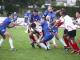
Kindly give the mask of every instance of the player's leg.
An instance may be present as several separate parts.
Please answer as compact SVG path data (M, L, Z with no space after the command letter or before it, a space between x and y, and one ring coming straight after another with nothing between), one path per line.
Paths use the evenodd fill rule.
M39 35L35 32L36 33L30 32L29 35L31 42L32 47L33 47L34 49L36 44L40 49L41 47L39 45L39 41L38 43L39 40L37 35Z
M3 34L1 30L0 33L0 34L2 37L0 41L0 46L1 48L5 39L5 37L4 32Z
M56 42L55 36L53 37L51 42L53 43L54 48L57 48L58 46Z
M66 44L63 39L59 37L58 33L55 33L55 36L57 40L59 40L64 47L66 46Z
M55 34L58 33L58 28L52 30L54 31L52 32L54 36L52 39L52 42L55 48L59 47L58 46L56 42L56 38Z
M35 45L33 45L37 42L36 41L34 37L32 32L29 32L29 36L30 40L31 43L30 43L33 48L35 48Z
M28 31L28 25L29 24L25 23L25 30L26 28L25 33L29 32Z
M4 31L6 32L4 34L6 39L9 39L9 42L11 50L12 50L16 49L14 47L13 40L11 36L8 31Z
M47 50L46 41L45 41L47 37L48 36L43 36L42 40L40 40L39 44L41 47L42 48L46 50Z
M70 37L69 39L71 40L69 42L72 48L71 54L72 53L77 52L75 53L80 53L80 52L79 48L77 44L74 40L74 37Z
M72 30L74 31L70 31L68 34L69 34L69 40L70 44L73 49L74 52L80 53L80 50L76 42L75 42L76 30Z
M9 39L9 42L11 50L13 50L14 49L13 40L11 37L11 36L7 30L5 29L0 32L2 37L3 37L3 38L0 43L1 46L2 44L5 39Z
M36 45L40 48L42 47L39 45L39 36L36 31L35 34L33 34L35 41Z
M4 40L2 37L0 40L0 47L2 47Z
M48 50L52 49L51 48L50 45L50 41L47 41L46 44Z
M50 49L50 46L49 41L54 37L51 35L47 35L49 36L44 36L42 40L40 42L40 46L46 50Z
M69 48L70 48L69 40L67 39L68 33L68 32L65 28L63 36L64 42L65 42L67 46L64 47L68 49Z
M27 20L29 19L25 18L23 19L25 19L24 22L25 33L29 32L28 31L28 24Z

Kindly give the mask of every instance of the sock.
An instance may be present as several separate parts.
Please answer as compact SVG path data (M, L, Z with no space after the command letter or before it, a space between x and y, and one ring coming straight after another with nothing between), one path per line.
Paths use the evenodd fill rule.
M79 51L79 48L77 44L75 43L77 42L72 42L74 43L70 42L70 44L74 51Z
M52 40L53 44L56 45L55 36L54 36Z
M74 42L73 45L75 49L75 50L79 51L79 48L76 42Z
M36 41L33 35L30 35L31 42L36 42Z
M65 44L66 42L67 47L70 47L68 40L65 38L64 39Z
M9 40L10 48L13 49L14 48L13 43L13 42L12 38L9 38Z
M48 49L50 49L50 43L48 41L47 44L46 44Z
M28 24L27 26L27 32L28 30Z
M26 27L26 31L24 32L28 32L28 24Z
M73 44L73 42L71 40L69 43L72 48L73 49L74 49Z
M63 46L68 46L66 44L63 40L63 39L58 40L61 42Z
M75 50L73 51L79 51L79 48L76 42L70 39L73 39L70 37L69 39L71 40L70 43L71 47Z
M44 43L40 43L40 46L43 48L47 50L47 47Z
M0 47L1 47L4 41L3 38L0 40Z

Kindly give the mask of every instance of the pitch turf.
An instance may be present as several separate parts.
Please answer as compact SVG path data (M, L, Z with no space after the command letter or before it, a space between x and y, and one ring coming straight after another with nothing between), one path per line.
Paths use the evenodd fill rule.
M24 32L25 31L23 27L17 27L19 28L15 28L9 29L9 30L12 35L14 40L14 44L17 50L17 51L13 53L14 52L10 51L8 40L5 41L3 46L4 47L0 48L0 60L80 60L80 56L75 55L77 54L65 53L65 52L61 44L59 44L61 43L57 41L57 44L60 46L56 49L52 48L50 51L46 51L42 49L40 49L36 47L36 49L31 48L30 44L28 43L30 42L28 36L29 35ZM60 37L61 37L63 33L63 29L59 29L59 33ZM80 31L78 28L77 34L77 38L80 37Z

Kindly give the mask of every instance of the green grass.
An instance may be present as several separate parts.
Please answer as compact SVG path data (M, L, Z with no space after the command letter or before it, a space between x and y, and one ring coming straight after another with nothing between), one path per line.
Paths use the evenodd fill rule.
M49 51L45 51L44 49L40 49L36 47L36 49L31 48L30 43L28 36L29 35L24 32L25 31L23 27L17 27L19 28L15 28L9 29L9 30L12 35L14 40L14 44L17 50L14 54L12 51L10 51L8 40L5 41L3 46L4 47L0 48L0 60L80 60L80 56L78 56L75 54L68 53L68 54L64 52L64 50L60 43L57 41L57 44L60 46L56 49L53 48ZM63 29L59 29L59 33L60 37L61 37L63 33ZM77 33L77 38L79 38L80 36L80 30L78 30Z

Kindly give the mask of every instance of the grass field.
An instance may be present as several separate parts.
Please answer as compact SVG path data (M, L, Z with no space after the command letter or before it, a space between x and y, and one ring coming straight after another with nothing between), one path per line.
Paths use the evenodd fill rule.
M25 33L24 31L25 31L23 27L17 27L19 28L15 28L9 29L9 30L12 35L14 39L14 44L17 50L17 51L13 53L14 52L10 51L8 40L5 41L3 46L4 47L0 48L0 60L80 60L80 56L75 55L77 54L65 53L63 48L60 43L60 42L57 41L57 44L60 46L56 49L52 48L50 51L46 51L42 49L40 49L36 47L36 49L31 48L30 43L29 45L29 41L28 34ZM60 37L61 37L63 33L63 29L59 29L60 34L59 32ZM79 38L80 36L80 29L78 29L77 34L77 38Z

